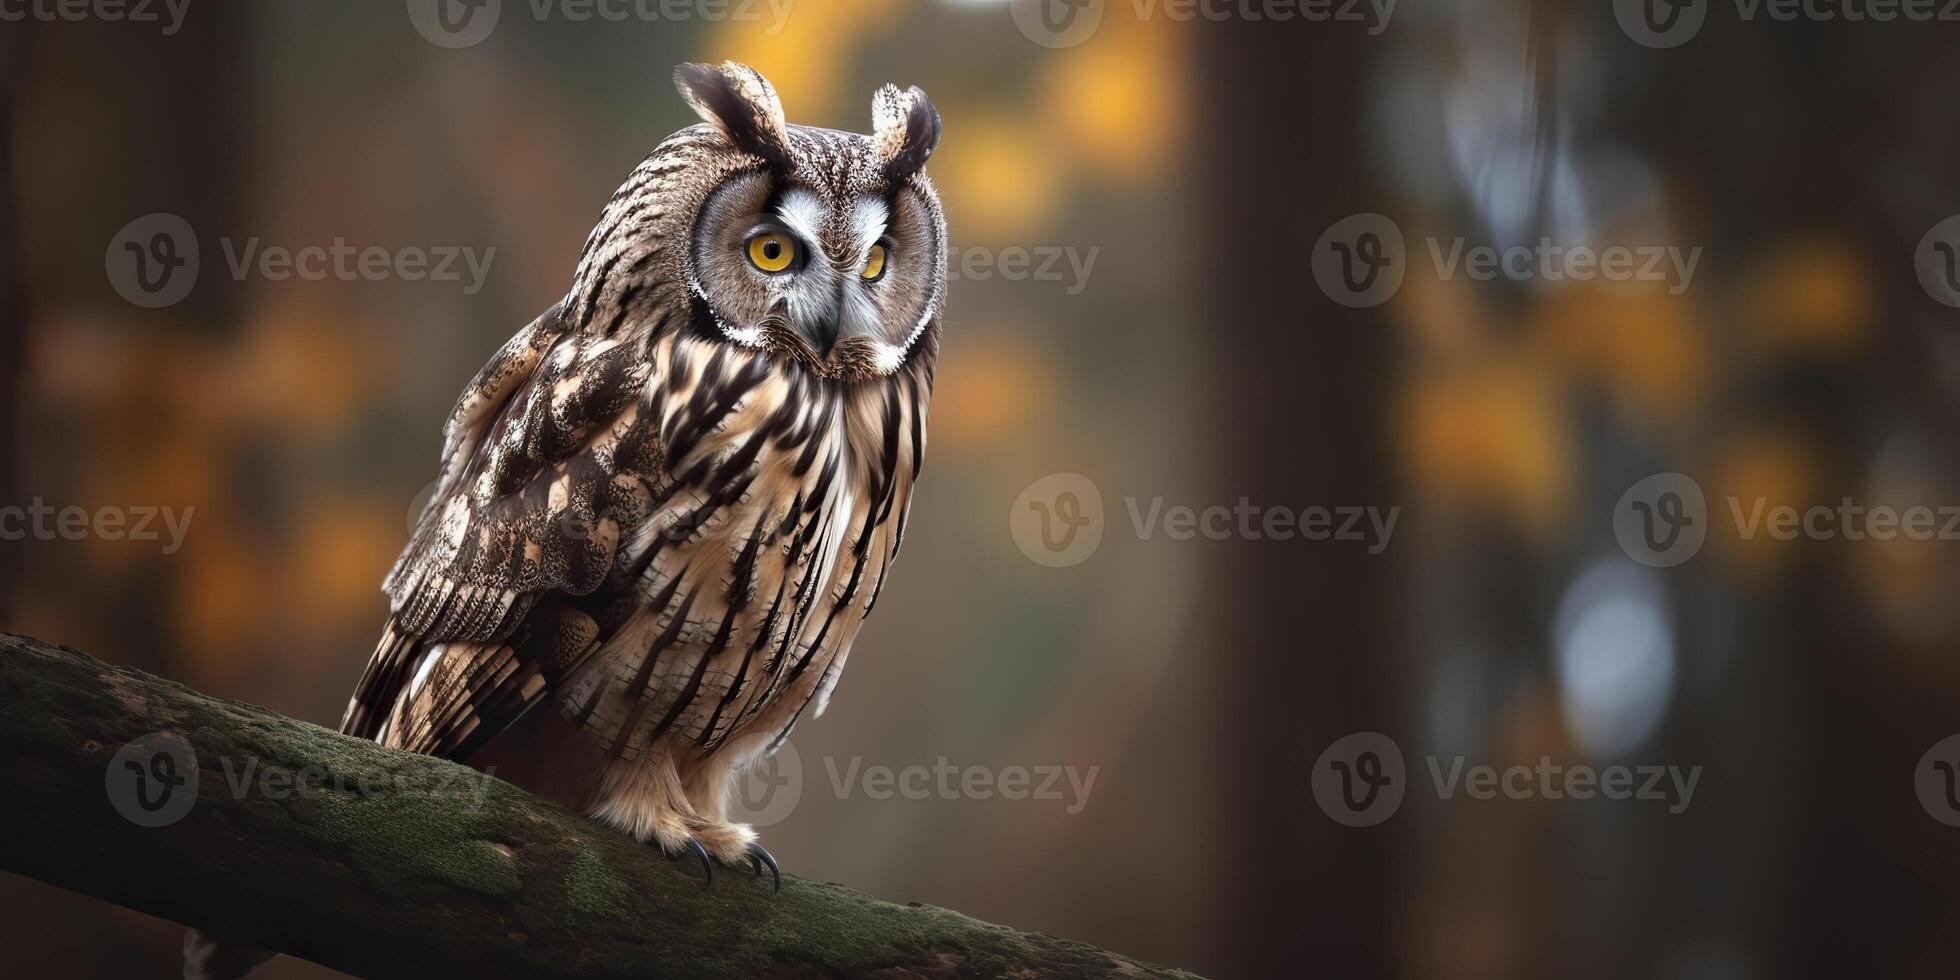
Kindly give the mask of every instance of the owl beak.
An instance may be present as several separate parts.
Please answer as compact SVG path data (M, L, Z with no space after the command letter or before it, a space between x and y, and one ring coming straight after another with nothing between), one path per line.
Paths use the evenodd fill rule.
M822 318L811 326L809 333L810 343L820 358L828 358L838 339L840 332L840 317L834 314Z
M828 359L842 332L842 323L846 308L843 286L838 284L833 298L816 312L808 332L808 340L820 359Z
M771 308L761 324L764 333L785 338L808 353L803 355L815 361L827 360L838 339L840 332L840 319L835 312L807 318L793 318L787 302L779 302Z

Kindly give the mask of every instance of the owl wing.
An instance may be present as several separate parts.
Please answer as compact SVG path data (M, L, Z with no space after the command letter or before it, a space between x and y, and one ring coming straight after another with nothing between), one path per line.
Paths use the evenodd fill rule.
M628 584L609 580L622 535L649 509L647 486L662 458L651 426L635 425L637 402L651 371L633 343L567 331L554 307L509 340L467 387L445 429L444 472L409 544L384 582L393 614L348 706L342 730L413 751L461 758L535 705L597 647L617 618L613 607L634 601Z

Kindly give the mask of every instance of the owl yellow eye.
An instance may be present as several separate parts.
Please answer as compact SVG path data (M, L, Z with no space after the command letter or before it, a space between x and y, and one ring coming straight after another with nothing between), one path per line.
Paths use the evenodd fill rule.
M887 248L882 244L874 244L870 250L865 264L861 272L862 278L868 281L874 281L880 278L885 270L887 258Z
M766 273L780 273L790 268L796 257L796 245L793 238L778 232L764 232L755 235L748 240L746 249L749 260L759 270Z

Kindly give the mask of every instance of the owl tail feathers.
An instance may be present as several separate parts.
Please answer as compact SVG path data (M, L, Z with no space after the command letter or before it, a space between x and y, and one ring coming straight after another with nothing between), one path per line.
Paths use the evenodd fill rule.
M183 945L183 977L187 980L239 980L276 955L271 951L245 946L223 944L198 928L186 929Z

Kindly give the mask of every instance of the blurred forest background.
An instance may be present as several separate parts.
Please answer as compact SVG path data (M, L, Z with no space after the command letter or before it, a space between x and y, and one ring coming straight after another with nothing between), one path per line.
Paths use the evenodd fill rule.
M334 724L386 613L378 587L434 474L441 422L460 387L504 339L564 292L585 234L620 179L665 135L693 120L668 82L677 61L738 58L771 77L792 121L864 131L876 84L920 84L944 115L945 139L931 165L958 249L1097 250L1085 280L969 276L953 282L924 476L905 553L826 716L797 728L800 795L763 836L787 870L1227 977L1599 978L1950 977L1960 965L1960 838L1914 796L1914 766L1960 723L1960 543L1744 540L1718 501L1960 503L1960 315L1922 290L1913 256L1926 231L1960 206L1960 23L1747 22L1717 3L1692 42L1661 50L1634 43L1605 2L1403 0L1388 23L1175 19L1161 6L1109 0L1092 37L1060 48L1038 43L998 0L792 0L751 20L582 21L510 0L490 37L456 50L430 43L399 2L195 1L177 31L104 20L0 23L0 504L195 507L182 548L108 539L0 541L0 625L319 723ZM178 927L14 877L0 877L0 942L14 976L175 976ZM1415 777L1428 754L1490 762L1704 766L1686 812L1640 802L1440 799ZM1703 249L1691 287L1441 276L1421 240L1674 246ZM426 280L233 278L219 244L495 248L483 289ZM1130 515L1165 504L1403 507L1390 545L1145 536ZM936 764L1100 767L1087 802L884 798L833 791L833 770ZM1385 824L1351 829L1324 816L1307 774L1329 743L1362 730L1391 734L1411 761L1408 803ZM1711 501L1708 547L1683 566L1648 569L1616 545L1612 512L1628 486L1667 470L1693 474ZM1387 304L1351 309L1316 288L1308 253L1329 225L1363 211L1390 215L1410 245L1406 279ZM184 301L153 310L124 301L105 274L105 252L129 221L160 211L185 217L202 245L202 273ZM1030 561L1007 521L1024 488L1059 471L1085 475L1103 496L1101 548L1068 568ZM284 959L266 977L331 975Z

